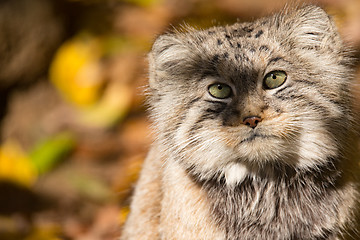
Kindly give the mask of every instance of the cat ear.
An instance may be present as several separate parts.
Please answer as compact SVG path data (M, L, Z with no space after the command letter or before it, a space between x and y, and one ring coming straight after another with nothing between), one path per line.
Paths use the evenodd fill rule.
M166 34L157 38L153 46L151 51L148 56L150 69L149 68L150 77L149 82L151 87L155 86L164 76L176 76L180 72L183 65L189 55L189 51L186 45L182 42L181 36L174 34Z
M285 21L285 26L290 26L289 33L290 31L290 37L296 41L298 47L299 46L302 48L313 49L317 50L321 48L336 48L341 42L336 27L334 23L328 14L321 8L313 5L309 5L301 8L291 14L290 13Z

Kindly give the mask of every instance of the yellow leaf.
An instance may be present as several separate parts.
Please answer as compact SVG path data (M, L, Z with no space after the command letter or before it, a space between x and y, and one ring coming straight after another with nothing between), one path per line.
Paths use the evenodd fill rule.
M15 140L7 140L0 148L0 180L6 180L14 182L29 187L34 183L37 178L37 172L33 165L31 161L24 151L20 146Z
M61 231L59 226L51 224L43 224L43 225L35 227L32 231L28 236L23 239L26 240L60 240L63 238L59 237Z
M125 206L121 208L119 214L119 224L122 225L124 224L130 211L129 207L127 206Z
M156 4L158 4L162 2L159 0L125 0L123 1L131 3L136 4L143 7L150 7Z
M58 49L50 68L50 78L53 83L68 101L80 107L85 107L90 106L96 102L101 94L101 90L105 82L100 61L102 50L101 42L94 37L84 34L80 34L80 35L66 42Z

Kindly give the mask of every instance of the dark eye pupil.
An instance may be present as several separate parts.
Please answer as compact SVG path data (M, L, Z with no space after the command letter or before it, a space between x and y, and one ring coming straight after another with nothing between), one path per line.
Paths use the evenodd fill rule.
M274 74L272 74L272 79L276 79L276 75Z
M220 85L218 85L218 90L222 90L223 87Z

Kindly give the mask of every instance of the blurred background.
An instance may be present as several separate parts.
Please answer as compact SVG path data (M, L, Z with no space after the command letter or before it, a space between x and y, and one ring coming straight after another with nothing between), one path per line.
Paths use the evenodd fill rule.
M121 227L128 213L129 197L152 139L143 94L147 81L147 68L146 55L157 35L185 24L201 28L238 21L250 21L282 8L288 2L284 0L109 0L0 0L0 240L23 239L27 240L92 239L114 239L121 234ZM321 0L316 2L332 14L345 41L354 47L357 67L357 77L360 72L360 0Z

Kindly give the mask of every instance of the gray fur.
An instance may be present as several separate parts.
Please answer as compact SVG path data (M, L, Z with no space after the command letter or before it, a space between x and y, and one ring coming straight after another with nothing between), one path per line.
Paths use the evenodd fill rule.
M323 239L358 238L354 223L358 206L356 131L351 107L352 101L351 91L353 78L349 51L344 46L331 19L320 7L307 6L290 10L250 23L236 23L230 26L216 27L205 30L190 30L160 36L156 41L150 54L150 94L149 101L157 137L155 144L161 167L157 176L161 179L160 200L156 207L161 209L159 219L151 228L162 239L171 239L172 230L167 229L168 221L200 230L203 219L196 219L196 215L190 220L182 219L181 214L173 211L173 205L183 208L181 194L194 189L204 195L201 199L205 208L203 212L214 226L214 232L218 232L219 239L234 240L279 239ZM263 81L265 74L275 70L286 71L287 79L283 85L275 89L265 89ZM215 99L207 92L209 85L218 82L227 84L232 87L233 95L226 99ZM131 239L130 225L135 226L141 214L132 213L125 229L124 239ZM243 124L243 119L250 116L259 116L263 120L253 129ZM149 209L153 206L132 204L132 208ZM139 202L143 195L140 190L135 194L134 202ZM177 170L183 179L173 179ZM145 188L140 179L139 188ZM214 239L215 237L199 237L203 239ZM151 174L144 169L142 175ZM189 187L180 189L181 184ZM178 199L170 194L178 194ZM149 157L147 164L153 160Z

